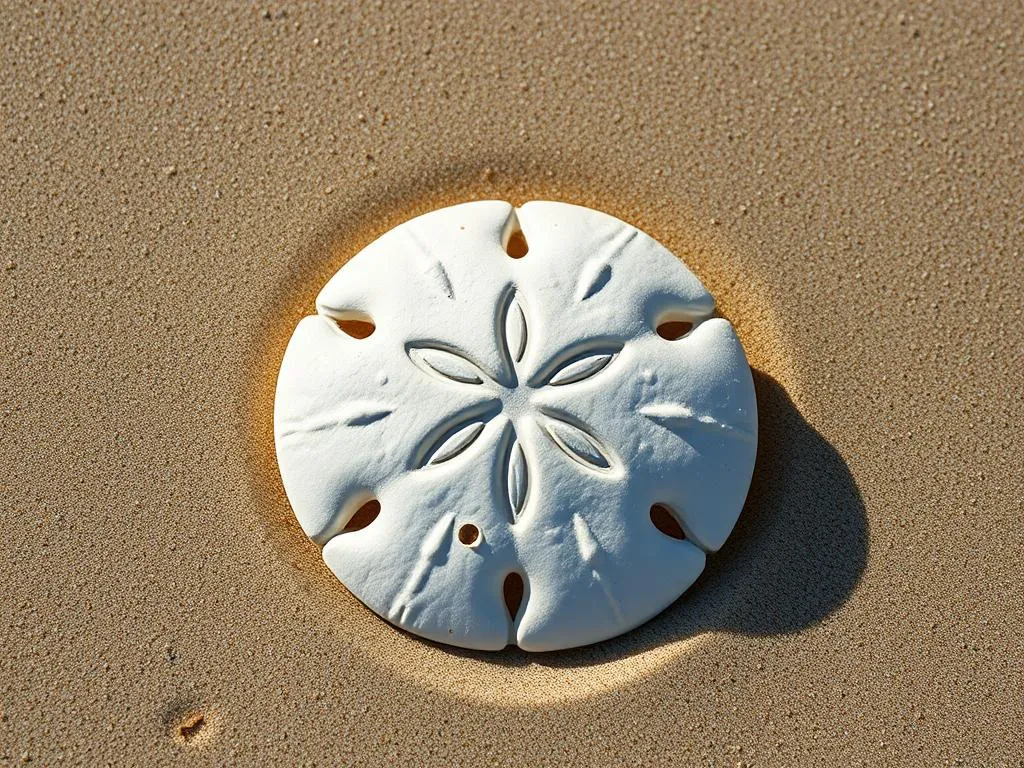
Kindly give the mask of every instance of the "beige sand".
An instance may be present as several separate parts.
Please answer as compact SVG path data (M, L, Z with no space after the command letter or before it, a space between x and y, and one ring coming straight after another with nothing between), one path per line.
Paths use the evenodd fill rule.
M602 2L541 10L497 1L323 8L289 4L82 10L75 4L4 11L0 102L2 473L0 764L145 764L568 765L1019 765L1022 742L1022 506L1024 5L974 2L888 10L874 3L743 4L731 10ZM690 594L642 629L598 647L544 656L455 652L393 631L336 583L293 520L275 471L270 424L275 370L290 332L330 273L373 237L414 213L472 198L552 198L591 205L637 224L686 258L737 326L755 364L763 433L753 491L735 534Z

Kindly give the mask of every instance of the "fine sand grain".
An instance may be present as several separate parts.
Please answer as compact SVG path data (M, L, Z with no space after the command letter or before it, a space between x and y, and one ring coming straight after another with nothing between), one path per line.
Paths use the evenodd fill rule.
M1024 366L1024 7L1018 1L890 7L868 3L741 4L727 10L646 2L535 6L480 2L314 5L29 6L6 8L0 23L0 245L0 433L3 608L0 623L0 764L666 765L1018 765L1024 753L1021 458ZM415 213L479 198L577 201L636 224L684 258L738 329L755 371L762 430L753 488L735 533L693 589L654 621L612 642L559 654L477 653L442 648L394 630L357 602L331 575L287 508L273 454L271 419L275 374L288 337L326 279L366 242Z

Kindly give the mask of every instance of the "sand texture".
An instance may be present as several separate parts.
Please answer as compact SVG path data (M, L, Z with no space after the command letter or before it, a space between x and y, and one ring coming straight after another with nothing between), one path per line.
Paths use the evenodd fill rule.
M541 6L490 2L349 4L39 5L5 8L0 25L0 286L0 542L0 764L115 765L919 765L1019 766L1024 752L1022 428L1024 421L1024 4L976 1L898 6L858 2L698 5L595 2ZM373 238L414 214L468 199L558 199L598 208L641 227L686 260L737 328L755 372L761 427L753 487L735 532L693 588L656 620L616 640L566 653L457 652L396 631L354 600L329 572L287 508L272 451L274 377L289 335L331 273Z

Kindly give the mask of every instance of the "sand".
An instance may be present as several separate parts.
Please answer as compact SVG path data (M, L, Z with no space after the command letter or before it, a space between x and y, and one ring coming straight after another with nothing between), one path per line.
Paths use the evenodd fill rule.
M544 7L488 2L322 7L305 4L7 8L0 26L0 202L1 544L0 764L641 765L1019 765L1022 755L1022 428L1024 232L1024 5L974 2L892 7L865 3L741 4L733 9L609 2ZM687 260L739 331L756 372L762 433L753 488L737 529L694 588L655 621L608 644L543 656L458 652L397 632L360 605L330 574L288 510L272 454L271 409L276 369L289 334L329 275L372 238L413 214L476 198L565 200L598 208L640 226Z

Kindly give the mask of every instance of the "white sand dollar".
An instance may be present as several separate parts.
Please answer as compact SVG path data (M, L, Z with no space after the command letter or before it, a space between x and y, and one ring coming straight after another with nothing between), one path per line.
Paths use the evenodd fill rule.
M731 324L712 315L714 300L691 272L665 248L637 229L598 211L555 202L531 202L517 209L504 202L473 202L429 213L399 226L365 248L331 278L316 300L317 313L300 321L284 356L276 392L275 431L278 458L288 498L305 532L321 545L327 566L362 602L394 624L432 640L478 649L499 649L510 643L535 652L590 644L629 630L660 612L691 585L734 527L750 483L756 450L756 406L751 373ZM665 322L692 323L692 330L672 341L656 332ZM373 322L375 331L357 339L342 330L349 319ZM529 251L512 259L505 246L523 236Z

